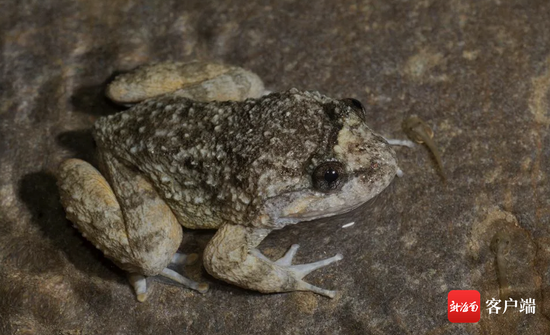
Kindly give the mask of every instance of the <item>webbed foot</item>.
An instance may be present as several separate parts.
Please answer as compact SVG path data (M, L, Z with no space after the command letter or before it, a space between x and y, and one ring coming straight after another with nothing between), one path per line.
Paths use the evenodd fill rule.
M336 294L336 291L329 290L318 287L308 283L303 280L302 279L310 273L318 269L340 260L344 258L340 253L332 257L315 262L303 264L292 265L292 261L297 252L299 245L297 244L293 244L283 257L274 262L265 257L258 249L252 249L251 254L272 264L282 269L291 277L296 281L296 290L309 291L329 297L334 298Z
M316 262L306 264L292 265L292 261L298 249L298 245L293 245L282 258L276 261L270 260L256 248L269 233L270 229L259 229L227 224L221 227L209 243L204 251L203 262L205 269L212 275L217 278L241 287L267 293L301 291L309 291L332 298L336 296L336 292L317 287L304 281L304 277L315 270L342 259L342 255L338 254L330 258Z

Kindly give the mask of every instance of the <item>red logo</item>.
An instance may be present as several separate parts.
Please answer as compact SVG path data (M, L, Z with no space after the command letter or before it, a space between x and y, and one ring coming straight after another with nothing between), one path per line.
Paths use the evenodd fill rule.
M476 290L451 290L448 295L448 318L450 322L457 323L475 323L479 321L481 312L480 309L480 293Z

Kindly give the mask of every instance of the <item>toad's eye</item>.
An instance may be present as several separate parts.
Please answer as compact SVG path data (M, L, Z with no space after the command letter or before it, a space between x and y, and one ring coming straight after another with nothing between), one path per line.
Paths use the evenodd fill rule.
M345 169L343 164L339 162L335 161L329 161L321 164L317 167L313 173L312 178L314 188L320 191L327 192L338 190L342 187L346 179Z
M361 113L364 113L365 109L362 103L359 101L355 99L351 98L345 98L347 99L343 99L342 101L357 111Z

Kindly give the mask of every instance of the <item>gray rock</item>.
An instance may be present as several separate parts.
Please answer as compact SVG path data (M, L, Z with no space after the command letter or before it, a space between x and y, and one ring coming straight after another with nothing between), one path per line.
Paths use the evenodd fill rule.
M549 186L550 126L550 3L546 1L422 1L372 0L363 2L319 1L254 2L241 0L224 3L197 1L4 1L0 15L2 70L0 88L0 333L5 334L261 334L540 334L549 332L550 246ZM69 224L59 202L54 175L60 161L73 156L93 162L93 143L89 131L95 118L120 110L104 98L105 84L117 73L146 63L170 59L216 61L241 66L258 73L272 92L294 87L320 91L332 97L353 97L365 103L371 127L388 137L405 139L400 122L415 113L433 127L448 179L444 184L429 151L423 146L396 149L404 175L372 202L344 217L297 226L273 233L260 245L265 254L276 259L294 242L302 244L297 262L308 262L340 252L345 256L343 261L309 275L308 282L341 291L333 301L310 293L265 295L231 286L208 276L200 266L190 269L189 276L209 282L212 290L205 295L155 281L148 302L137 303L122 271L108 261ZM455 289L477 289L482 295L482 320L476 324L451 324L447 319L447 293ZM536 314L525 315L515 308L500 315L488 314L485 299L536 299ZM202 252L213 231L186 231L181 251ZM349 228L340 228L351 220L357 222Z

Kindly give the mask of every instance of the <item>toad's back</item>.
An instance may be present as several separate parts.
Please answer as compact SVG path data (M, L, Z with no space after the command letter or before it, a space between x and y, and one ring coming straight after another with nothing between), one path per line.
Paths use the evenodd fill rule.
M290 190L310 187L308 166L312 158L323 154L335 141L341 125L330 117L330 108L334 108L334 100L316 93L293 90L273 94L257 99L250 99L243 102L217 102L203 103L170 95L146 101L122 113L99 119L95 125L94 136L101 151L140 171L146 175L183 225L190 228L216 228L224 222L250 224L264 200Z

